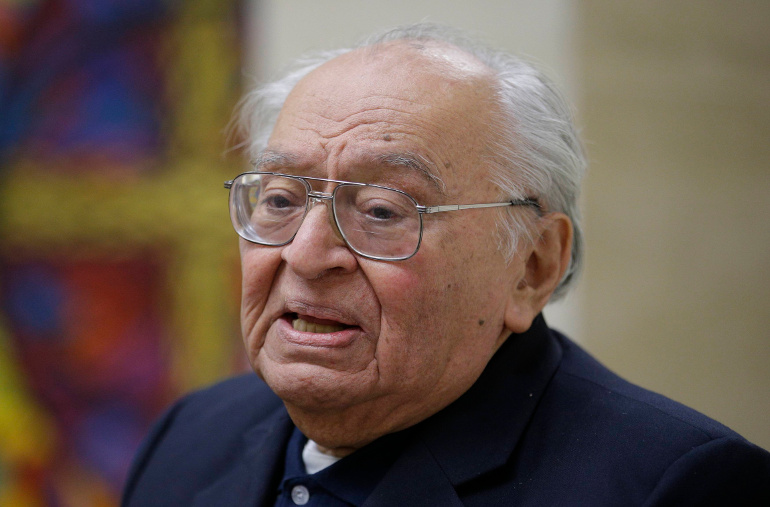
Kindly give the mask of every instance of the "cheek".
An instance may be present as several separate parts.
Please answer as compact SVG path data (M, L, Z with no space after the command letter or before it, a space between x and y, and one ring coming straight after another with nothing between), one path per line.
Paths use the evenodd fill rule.
M435 361L442 362L450 352L452 337L448 336L448 330L459 316L451 305L458 300L457 291L462 284L455 280L453 270L443 269L448 266L437 263L436 259L418 254L407 263L390 265L386 271L381 270L378 277L370 275L369 279L381 306L381 326L377 352L381 369L397 368L402 370L400 374L407 374L410 365L416 363L426 364Z
M476 249L462 249L455 243L453 248L422 249L406 264L398 265L382 278L381 283L372 283L382 307L383 330L392 331L395 336L403 336L406 348L428 350L438 358L451 356L461 341L474 335L481 339L485 337L495 341L502 329L504 301L502 295L507 282L504 262L493 255L487 255L482 262Z
M262 314L268 299L281 262L281 248L262 247L245 243L242 239L240 248L242 272L242 289L241 314L244 338L249 334Z
M454 398L474 381L493 352L493 346L501 330L500 310L495 302L490 300L489 280L480 281L471 276L467 265L438 251L433 252L427 247L424 255L412 257L411 262L391 265L388 270L379 272L380 277L369 276L381 305L381 331L376 350L378 370L383 387L390 392L397 392L406 399Z

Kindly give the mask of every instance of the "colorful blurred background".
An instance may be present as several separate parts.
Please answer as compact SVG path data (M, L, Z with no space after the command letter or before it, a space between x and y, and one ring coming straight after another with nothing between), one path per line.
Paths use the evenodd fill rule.
M229 226L223 182L238 168L224 156L226 124L240 92L241 14L238 1L95 0L0 0L0 405L0 506L117 506L120 489L139 442L161 410L181 393L243 368L237 325L239 282L236 239Z

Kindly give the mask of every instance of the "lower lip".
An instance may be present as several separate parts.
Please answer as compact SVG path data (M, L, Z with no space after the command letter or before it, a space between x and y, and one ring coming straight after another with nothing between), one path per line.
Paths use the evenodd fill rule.
M299 331L294 328L289 318L284 317L279 319L275 322L276 330L279 336L287 342L297 345L309 347L336 348L343 348L352 344L354 340L362 334L361 328L357 327L346 328L342 330L329 333L315 333Z

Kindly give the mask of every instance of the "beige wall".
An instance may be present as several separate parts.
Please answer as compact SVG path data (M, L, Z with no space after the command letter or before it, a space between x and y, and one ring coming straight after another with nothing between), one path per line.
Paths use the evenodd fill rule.
M602 360L629 379L682 401L720 420L767 449L770 445L770 172L770 2L676 1L626 2L587 0L579 8L581 113L591 164L585 203L590 251L584 282L584 344Z
M490 1L450 0L252 0L252 26L250 46L254 52L252 72L257 76L271 76L291 59L313 50L346 46L374 32L401 24L425 21L450 24L482 36L491 43L534 58L545 63L553 72L561 84L570 88L574 62L573 37L576 0L496 0Z
M621 375L686 403L722 421L766 448L770 448L770 330L768 255L770 251L770 172L767 167L770 156L770 78L769 2L676 1L556 0L539 1L395 0L263 0L254 8L250 73L258 78L271 75L286 61L311 49L345 45L376 29L425 19L449 23L484 34L494 44L545 63L576 103L591 163L585 198L588 240L588 265L579 292L549 318Z

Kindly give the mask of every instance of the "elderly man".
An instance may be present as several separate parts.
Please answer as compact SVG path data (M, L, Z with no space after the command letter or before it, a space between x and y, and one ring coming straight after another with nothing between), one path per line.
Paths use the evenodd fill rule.
M548 301L566 290L580 264L582 244L576 202L584 161L568 111L550 83L528 65L438 27L418 26L395 30L356 49L323 54L281 80L258 89L245 99L241 115L256 166L228 183L231 217L240 240L243 281L241 317L246 352L256 373L228 381L180 400L160 421L138 455L123 498L126 505L403 506L504 505L682 505L714 502L734 505L769 497L770 456L728 429L687 408L621 380L545 323L540 313Z

